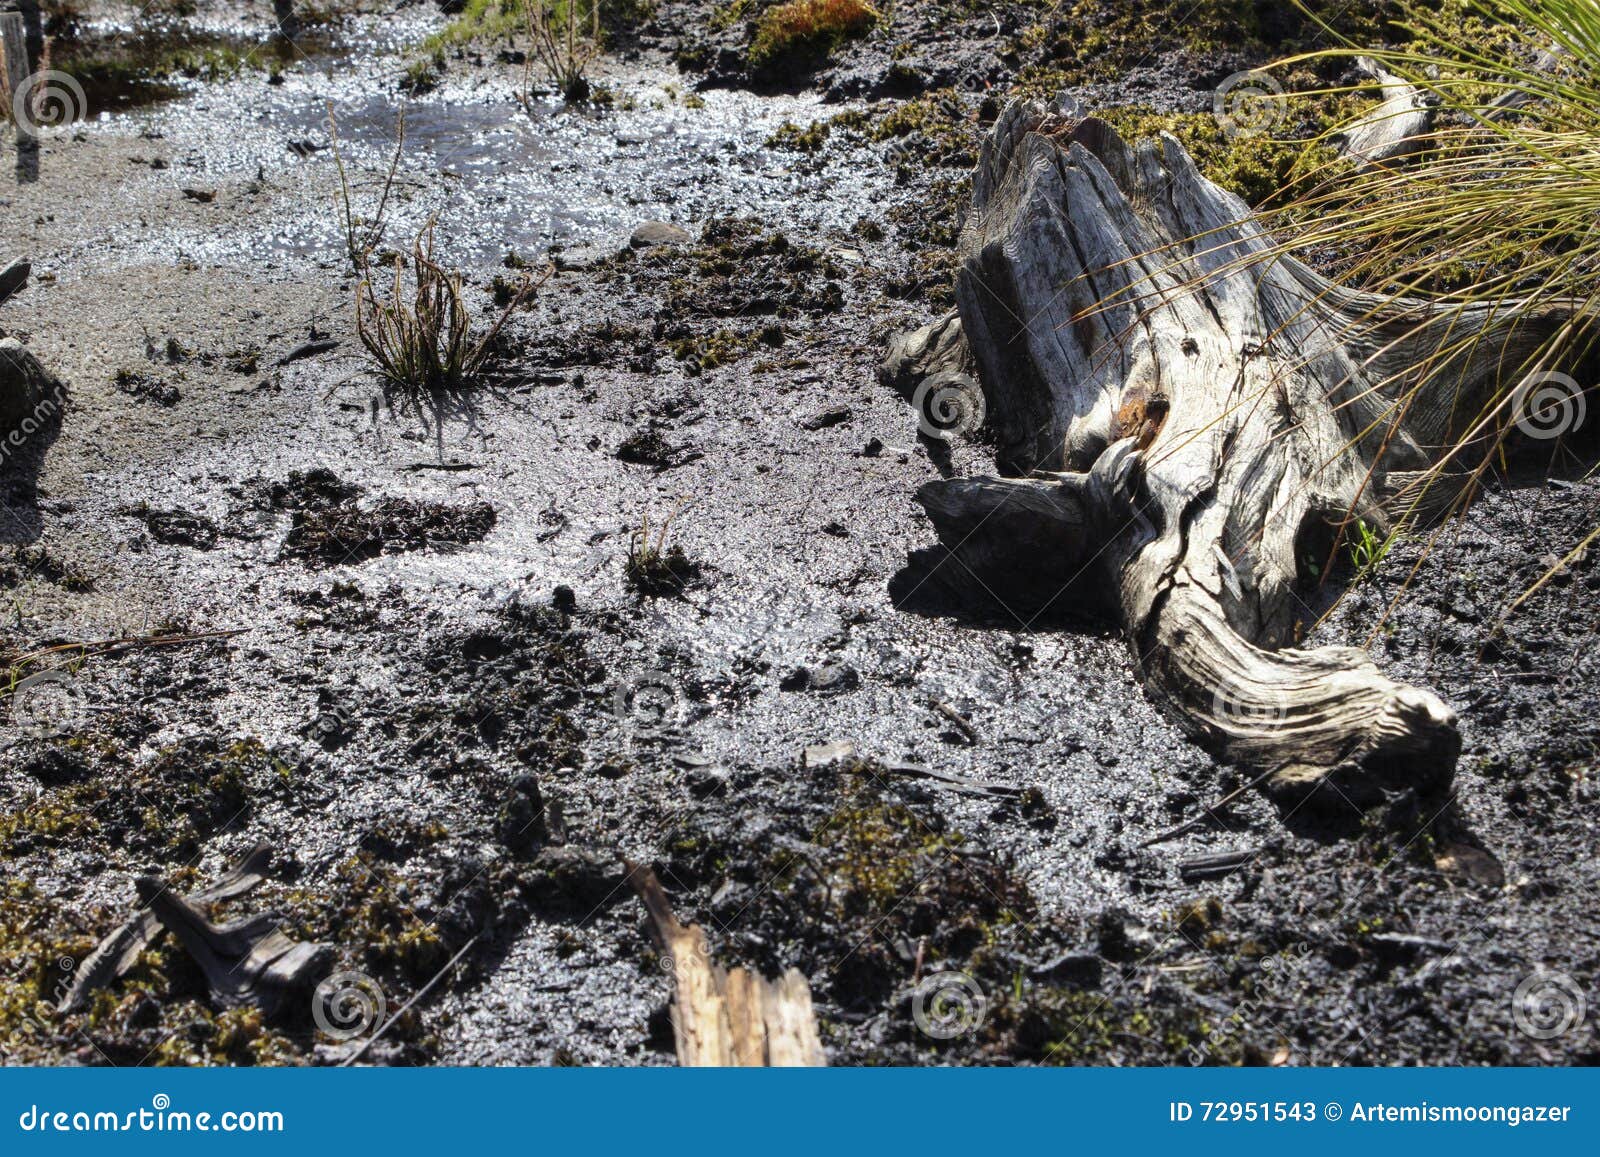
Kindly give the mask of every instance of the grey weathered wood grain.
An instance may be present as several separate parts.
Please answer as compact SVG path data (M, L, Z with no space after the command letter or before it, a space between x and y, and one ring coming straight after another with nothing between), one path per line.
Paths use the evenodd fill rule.
M1491 307L1439 311L1419 301L1387 300L1337 287L1277 250L1243 202L1206 180L1171 136L1129 147L1103 122L1053 116L1038 106L1014 105L1001 114L980 154L955 287L959 313L895 344L883 373L907 389L922 376L970 363L980 382L1003 476L928 483L918 492L945 549L1027 617L1048 606L1091 606L1120 620L1150 694L1216 754L1269 772L1274 787L1311 786L1334 774L1347 791L1386 782L1438 789L1449 783L1460 746L1455 714L1432 692L1391 681L1358 649L1296 647L1309 577L1337 522L1357 516L1385 528L1397 506L1416 510L1424 478L1430 500L1450 490L1449 470L1437 471L1442 447L1473 433L1485 406L1505 391L1505 372L1525 361L1560 321L1559 310L1511 324ZM1422 383L1413 368L1431 354L1438 372Z
M1356 64L1364 75L1378 82L1381 98L1378 104L1345 128L1339 136L1339 150L1362 166L1377 166L1389 164L1413 157L1424 149L1433 125L1435 111L1425 94L1369 57L1359 57Z

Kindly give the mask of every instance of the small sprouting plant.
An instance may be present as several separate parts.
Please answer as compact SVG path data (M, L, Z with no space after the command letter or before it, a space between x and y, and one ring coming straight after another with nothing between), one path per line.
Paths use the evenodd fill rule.
M700 567L689 559L680 545L667 546L667 538L672 524L683 504L681 501L656 529L653 539L648 512L643 518L639 527L630 536L626 573L629 583L642 593L649 595L679 595L699 577Z
M1373 574L1388 552L1394 541L1394 535L1382 536L1363 519L1357 519L1354 524L1348 546L1351 562L1356 569L1358 581L1369 577Z

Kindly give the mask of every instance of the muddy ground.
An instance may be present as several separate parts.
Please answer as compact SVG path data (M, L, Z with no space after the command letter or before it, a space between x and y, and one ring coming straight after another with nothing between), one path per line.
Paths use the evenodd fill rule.
M447 18L429 4L343 15L295 47L268 40L266 4L162 17L243 60L119 103L113 91L0 178L0 258L31 257L34 282L0 317L69 388L65 420L8 465L0 577L12 660L64 642L128 641L22 664L57 673L12 693L0 770L0 1042L14 1063L320 1063L352 1055L298 1000L276 1016L210 1007L193 962L165 942L79 1014L48 1010L90 948L134 909L141 874L192 893L264 839L276 852L271 881L215 914L276 913L289 936L324 942L394 1010L445 974L361 1059L377 1063L669 1064L668 985L621 872L624 859L654 866L683 919L703 923L720 959L807 972L833 1063L1593 1064L1592 1014L1555 1035L1524 1032L1512 1018L1517 987L1594 998L1600 918L1594 850L1600 699L1594 552L1575 559L1500 625L1515 600L1600 520L1600 487L1566 462L1559 481L1498 482L1435 542L1407 539L1350 589L1314 638L1366 645L1391 674L1435 689L1460 712L1465 744L1453 798L1286 805L1247 791L1213 824L1143 847L1240 784L1144 701L1122 641L1087 619L1026 623L998 608L913 613L891 600L891 580L933 536L911 495L927 479L992 468L983 443L919 440L914 411L875 376L887 340L944 308L965 173L985 121L1012 88L1061 86L1086 103L1203 113L1219 77L1270 57L1301 30L1158 35L1094 7L907 3L820 68L774 79L744 67L749 25L698 3L666 3L616 31L591 107L515 98L525 75L513 42L430 47ZM403 246L430 217L484 328L518 279L553 253L557 271L505 327L481 390L419 406L383 389L357 342L329 106L358 215L372 214L406 113L384 242ZM1182 865L1228 850L1251 853L1229 876L1197 880ZM629 238L647 220L679 225L681 238L636 248ZM851 757L804 760L806 746L848 741ZM917 769L1013 789L976 795Z

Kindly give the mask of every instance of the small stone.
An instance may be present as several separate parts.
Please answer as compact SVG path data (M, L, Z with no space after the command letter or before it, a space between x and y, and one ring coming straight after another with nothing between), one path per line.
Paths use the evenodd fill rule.
M822 694L835 694L854 690L860 686L861 680L858 671L849 665L829 661L811 672L810 691Z
M63 387L47 373L36 359L16 338L0 338L0 435L27 437L59 419L64 404ZM13 436L12 447L18 445Z
M802 760L804 766L808 768L817 768L854 759L856 752L855 744L847 740L825 742L809 746L804 749Z
M1101 958L1093 952L1077 951L1064 953L1031 969L1032 979L1054 984L1066 983L1085 988L1097 987L1101 982L1103 967Z
M818 431L847 422L852 416L852 411L848 406L838 405L823 410L803 420L801 424L806 431Z
M0 304L25 289L31 269L30 263L24 260L16 260L0 269Z
M581 245L572 247L553 253L553 259L557 270L567 272L581 272L590 270L605 260L606 255L600 250L591 246Z
M702 800L726 796L728 789L728 781L726 773L714 768L698 768L688 774L685 781L690 795L697 799Z
M662 245L681 245L690 243L693 239L691 234L681 227L667 222L647 221L636 227L631 236L630 245L634 248L643 248Z

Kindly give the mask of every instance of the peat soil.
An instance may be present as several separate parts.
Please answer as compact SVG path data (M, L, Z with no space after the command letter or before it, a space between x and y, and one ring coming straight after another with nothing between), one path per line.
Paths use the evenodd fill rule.
M1392 674L1435 689L1460 712L1465 747L1451 800L1397 797L1362 813L1334 798L1281 806L1251 790L1190 832L1144 847L1240 785L1145 701L1117 635L1089 621L1024 622L1001 610L933 616L894 606L889 582L933 536L911 495L925 480L992 468L982 442L921 439L913 410L875 376L887 339L943 309L962 184L989 93L967 85L939 134L905 131L914 96L1012 36L1010 8L895 24L908 53L874 36L794 92L755 91L707 27L707 5L665 3L602 67L609 104L582 111L514 100L523 69L490 49L452 56L429 92L402 94L408 46L441 23L431 7L360 17L319 34L317 52L44 134L36 171L0 176L0 255L32 258L34 282L0 317L69 388L64 422L8 461L0 579L11 660L63 643L129 640L94 652L58 651L20 665L0 754L0 1046L14 1063L320 1063L353 1055L301 1002L277 1018L208 1008L198 970L166 943L80 1014L48 1009L88 949L134 910L138 875L194 892L262 839L276 851L271 882L215 914L277 913L290 936L327 942L391 1014L445 968L442 981L365 1050L362 1063L671 1063L668 985L622 875L625 859L654 866L683 918L704 924L720 960L807 972L834 1063L1594 1063L1600 883L1594 858L1600 702L1594 550L1571 560L1502 624L1509 606L1600 520L1600 486L1582 480L1496 486L1434 542L1404 540L1345 596L1314 638L1365 645ZM483 390L418 404L383 389L359 349L327 110L332 105L356 213L372 216L406 114L384 240L402 247L431 216L482 327L526 268L553 251L557 272L504 329ZM1200 109L1222 59L1174 50L1130 74L1158 109ZM672 222L683 236L630 245L644 221ZM1220 877L1191 861L1239 852ZM989 85L1017 74L996 51Z

